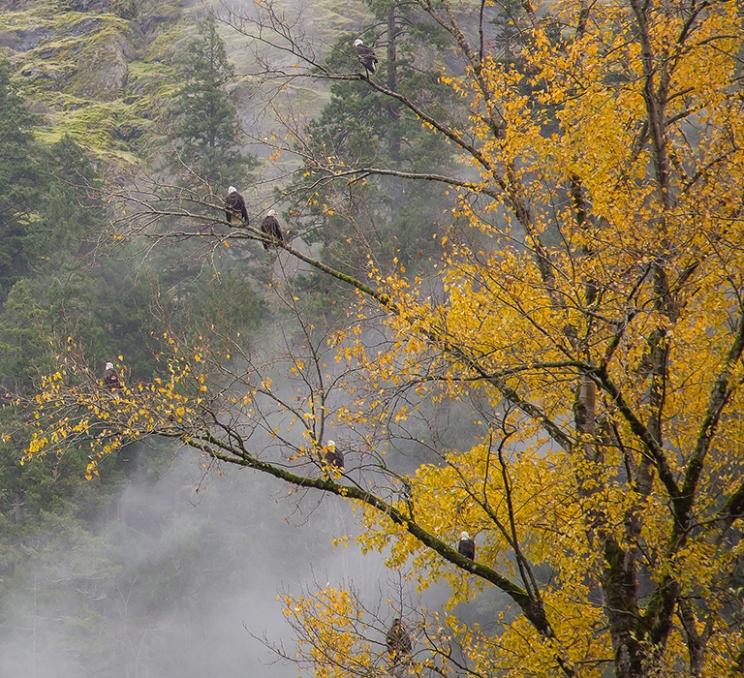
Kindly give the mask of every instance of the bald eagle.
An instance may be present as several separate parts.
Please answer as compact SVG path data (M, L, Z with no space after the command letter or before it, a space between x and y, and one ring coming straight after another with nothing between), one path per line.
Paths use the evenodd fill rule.
M342 452L336 448L336 443L332 440L328 440L324 453L324 461L329 465L342 470L344 469L344 456Z
M273 209L268 212L261 225L262 232L270 236L281 243L284 243L284 238L278 221L276 218L277 212ZM264 249L267 250L272 246L276 247L277 246L267 242L263 242Z
M471 560L474 560L475 554L475 544L473 539L469 535L467 531L463 531L458 545L458 552L462 555Z
M228 188L225 203L225 209L226 219L230 224L241 225L249 225L249 217L247 211L245 202L242 196L233 185Z
M378 59L375 53L370 47L366 46L361 38L357 38L353 44L358 60L365 69L366 75L368 77L376 72L378 61Z
M410 655L412 648L412 644L411 639L400 618L395 618L386 636L386 644L389 652L395 662L399 661L404 655Z
M121 385L118 374L111 362L107 362L105 365L105 369L103 381L106 388L113 391L119 389Z

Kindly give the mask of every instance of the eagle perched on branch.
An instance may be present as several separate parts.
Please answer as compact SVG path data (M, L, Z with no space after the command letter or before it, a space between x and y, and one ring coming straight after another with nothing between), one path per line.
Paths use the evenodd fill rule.
M458 544L458 552L462 555L471 560L474 560L475 556L475 543L466 530L461 533L461 538Z
M342 470L344 469L344 456L342 452L338 450L334 441L332 440L328 440L324 453L324 461L328 464Z
M261 231L270 236L280 243L284 243L284 238L278 221L276 218L277 212L271 208L263 220L261 226ZM267 250L272 246L276 247L277 246L267 242L263 242L264 249Z
M400 618L395 618L386 636L386 643L388 651L396 663L406 656L410 655L412 648L412 644L411 639Z
M378 59L374 51L370 47L366 46L361 38L357 38L353 44L358 60L365 69L366 75L369 78L371 74L375 73L377 69Z
M227 191L225 202L225 208L226 220L232 225L242 225L247 226L249 223L249 217L244 199L234 186L230 186Z
M107 362L105 365L105 370L103 380L105 387L110 390L116 390L121 387L121 383L118 374L116 370L111 362Z

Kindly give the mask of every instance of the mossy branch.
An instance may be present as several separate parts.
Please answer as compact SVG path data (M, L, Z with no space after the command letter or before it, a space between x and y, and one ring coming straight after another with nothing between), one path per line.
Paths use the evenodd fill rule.
M186 444L224 462L251 468L273 476L298 487L312 488L341 497L358 500L386 515L394 523L404 528L423 544L451 563L491 583L511 597L539 632L549 639L555 636L541 606L528 595L527 591L489 567L465 557L449 545L433 535L390 504L372 493L357 486L341 484L328 477L315 478L301 475L259 459L244 449L239 449L224 443L208 433L203 435L183 438Z

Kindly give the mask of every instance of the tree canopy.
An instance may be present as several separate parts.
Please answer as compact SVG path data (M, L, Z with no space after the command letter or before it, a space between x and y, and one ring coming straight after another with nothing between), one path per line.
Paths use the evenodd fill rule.
M10 65L6 59L0 58L0 196L0 231L4 244L0 269L0 295L5 296L13 282L22 271L27 270L29 255L27 242L32 229L38 191L42 183L42 174L31 130L36 117L26 109L10 81Z
M181 70L185 82L176 96L175 104L177 120L171 135L178 148L178 154L171 167L191 185L207 184L213 188L227 189L227 183L239 185L255 166L255 159L241 151L242 143L236 109L226 89L234 77L234 69L228 60L214 15L210 13L197 25L197 33L183 50Z

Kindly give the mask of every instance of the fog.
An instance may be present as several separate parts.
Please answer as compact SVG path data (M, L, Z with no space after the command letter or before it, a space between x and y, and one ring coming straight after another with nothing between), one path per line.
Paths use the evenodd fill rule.
M93 520L93 529L29 536L27 570L14 576L23 578L0 607L0 675L34 678L172 678L274 676L281 678L300 675L300 667L276 655L268 646L282 647L289 656L295 655L293 631L283 616L278 594L301 594L326 585L352 587L366 607L378 609L383 625L400 614L400 573L385 568L383 554L362 554L352 538L347 546L333 546L332 538L359 533L359 517L340 498L315 491L304 491L256 471L217 463L188 448L146 439L103 464L101 478L90 482L91 501L97 483L109 484L116 473L128 476L123 490ZM274 378L273 390L286 402L297 396L298 380L288 379L283 329L291 339L291 320L278 319L249 341L256 349L251 370ZM446 593L445 587L434 587L423 596L413 593L414 583L404 584L406 605L440 607ZM247 444L271 458L287 455L262 429L252 434ZM278 427L293 439L286 413L267 411L267 424ZM410 445L403 445L414 457L399 448L391 454L397 467L410 465L416 456ZM350 475L360 480L358 452L347 458ZM343 444L344 433L336 429L327 434ZM290 353L303 350L295 343ZM341 369L329 359L330 369ZM232 366L237 374L247 368ZM378 639L384 650L384 632Z
M98 483L108 484L116 473L129 476L122 491L93 519L93 528L28 537L27 571L15 575L23 580L0 605L0 675L34 678L194 678L212 675L222 678L274 676L281 678L301 675L300 666L277 656L267 645L282 647L288 656L295 656L295 639L276 596L314 591L325 585L352 587L366 607L378 610L382 627L401 612L401 573L384 567L384 554L362 554L352 538L347 546L333 546L333 537L359 534L359 517L340 498L315 491L305 491L251 469L219 464L188 448L146 439L104 463L100 479L90 482L91 495ZM279 320L253 339L255 365L262 365L275 380L273 388L286 402L296 395L297 380L288 379L280 329L285 324ZM443 584L417 595L414 582L403 584L404 607L439 609L448 591ZM388 459L397 469L409 466L422 456L409 441L388 452ZM268 458L287 455L264 431L254 432L247 443ZM448 438L466 439L467 426L455 425L458 416L429 419ZM347 456L348 474L362 483L359 451ZM264 412L268 422L289 434L286 414ZM327 431L346 449L343 430ZM384 650L384 631L379 632L380 651ZM330 369L341 369L330 360ZM332 398L346 399L342 392Z
M337 498L304 497L298 511L298 495L288 496L288 486L251 470L202 468L195 453L182 451L161 479L136 479L121 495L114 515L101 522L95 543L82 550L73 543L66 559L53 564L35 565L26 573L30 586L7 601L0 645L0 675L51 678L67 676L157 677L194 676L296 676L299 670L289 662L275 663L276 657L255 635L284 646L292 653L292 637L276 597L279 592L296 593L328 582L337 586L352 581L362 597L373 603L391 578L378 555L362 556L355 546L333 547L331 537L354 529L354 519ZM97 644L119 648L114 656L98 656Z

